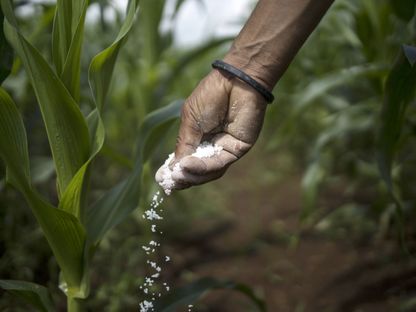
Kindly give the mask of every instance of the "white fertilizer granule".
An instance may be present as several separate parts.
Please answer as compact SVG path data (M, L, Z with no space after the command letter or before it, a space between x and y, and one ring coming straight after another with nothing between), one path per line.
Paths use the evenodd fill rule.
M197 147L196 152L191 155L198 158L208 158L219 154L223 149L223 147L216 144L212 144L208 142L203 142Z
M153 239L146 244L141 246L148 258L146 262L149 266L149 274L145 276L144 281L139 287L143 295L143 299L139 304L140 312L155 312L155 301L162 296L162 292L170 292L171 288L167 282L163 282L163 287L159 284L162 277L162 265L156 261L158 251L161 247L161 243ZM158 222L163 221L163 210L159 206L165 201L158 190L153 196L150 204L150 208L144 211L142 217L149 222L150 229L151 233L155 233L164 234L159 229ZM174 158L174 153L172 153L165 162L162 167L162 181L158 183L163 189L166 195L170 195L175 186L175 182L172 178L172 174L182 170L179 163L175 164L172 170L168 166ZM197 147L196 152L191 155L200 158L208 158L219 154L223 149L223 147L206 142L204 142ZM164 260L165 263L170 262L171 258L165 255ZM188 305L188 311L192 311L193 305Z
M158 288L157 286L160 280L162 271L162 266L157 261L157 255L158 251L161 247L161 243L154 239L151 239L148 243L142 246L142 247L148 258L147 263L149 266L149 272L144 278L144 282L139 287L142 292L143 299L139 304L140 312L156 312L154 303L157 297L161 297L162 295L162 286L158 287L161 291L156 292ZM163 202L163 198L159 191L153 195L149 210L144 211L142 217L150 223L151 232L154 233L158 232L162 235L162 232L157 230L159 226L157 223L163 220L162 214L163 210L159 207ZM170 258L165 255L165 259ZM164 283L166 289L166 283Z
M169 168L169 165L174 158L174 153L171 153L166 160L162 166L161 171L162 169L162 181L158 183L163 189L166 195L170 195L172 191L175 187L175 182L172 178L172 174L175 172L179 172L182 170L179 163L176 163L172 169ZM191 156L199 158L208 158L219 154L223 149L223 147L216 144L212 144L208 142L203 142L198 146L196 150Z
M172 173L181 171L180 165L179 163L175 164L175 165L172 170L169 167L170 162L174 159L174 153L171 153L166 160L162 167L162 177L163 179L159 184L163 189L166 195L170 195L172 190L175 186L175 182L172 178Z
M145 300L144 301L140 303L139 308L140 306L140 311L144 311L144 312L153 310L153 303L149 301Z

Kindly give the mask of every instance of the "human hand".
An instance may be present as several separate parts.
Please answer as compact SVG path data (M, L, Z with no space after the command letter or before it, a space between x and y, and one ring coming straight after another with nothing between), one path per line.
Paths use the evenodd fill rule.
M266 101L255 89L243 82L215 69L202 80L186 101L182 110L181 121L174 159L170 165L171 169L178 161L182 170L172 172L172 178L175 183L174 189L182 189L201 184L220 178L231 164L246 154L256 141L262 127L266 106ZM192 156L199 144L204 141L224 147L221 152L209 158L200 158ZM160 183L163 179L163 165L156 174L156 181Z

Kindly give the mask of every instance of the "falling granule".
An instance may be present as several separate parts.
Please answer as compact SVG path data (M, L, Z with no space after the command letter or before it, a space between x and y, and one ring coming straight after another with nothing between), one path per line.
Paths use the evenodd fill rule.
M152 302L145 300L144 301L140 303L139 308L140 306L140 312L145 312L151 311L155 310L153 309L154 307Z
M148 276L145 277L143 284L139 287L145 298L139 305L140 309L140 312L154 312L155 308L152 302L156 301L156 298L160 298L163 294L160 292L152 292L155 288L161 275L162 267L152 258L146 261L149 266L151 271ZM150 225L151 232L154 233L158 232L162 235L162 231L157 231L157 222L164 219L161 214L164 211L159 207L163 201L163 197L160 196L159 190L153 197L149 209L144 212L143 217L146 220L153 221ZM161 245L161 243L153 239L141 247L145 252L148 255L154 254ZM170 287L164 282L164 287L166 292L170 290ZM165 256L166 263L171 257Z
M157 265L156 262L150 261L148 261L148 265L149 263L151 267L155 269L156 269Z
M162 268L157 262L149 259L146 261L149 265L151 270L150 276L146 276L142 285L139 287L146 299L139 303L140 312L155 312L155 307L153 302L158 298L162 297L162 292L152 292L158 284L158 280L161 276ZM161 214L164 211L158 207L163 203L163 197L160 196L160 191L153 195L149 210L144 211L143 219L151 221L150 228L151 232L163 234L163 232L157 230L157 222L164 219ZM172 152L162 167L162 176L163 180L159 183L166 195L170 195L175 186L175 182L172 178L172 173L181 171L179 163L175 164L172 170L168 167L174 158L174 154ZM197 147L196 151L191 155L200 158L205 158L217 155L223 150L223 147L205 142ZM142 248L149 257L160 248L161 244L155 240L150 240L147 244L142 246ZM170 292L171 287L165 282L163 282L163 287L166 292ZM164 262L170 262L171 258L168 256L164 256ZM188 307L188 312L192 311L193 305L189 304Z
M175 182L172 177L173 172L179 172L182 170L179 163L176 163L171 170L169 166L174 158L174 153L171 153L168 157L164 163L161 168L162 176L162 181L159 182L159 184L163 189L166 195L170 195L172 191L175 187ZM212 144L208 142L203 142L198 146L196 150L191 156L199 158L207 158L212 157L219 154L223 149L223 147L216 144Z
M163 218L152 208L150 209L145 211L144 213L145 213L143 217L144 218L148 220L162 220Z
M153 285L154 281L152 278L148 278L148 276L145 280L145 285L148 285L149 287Z

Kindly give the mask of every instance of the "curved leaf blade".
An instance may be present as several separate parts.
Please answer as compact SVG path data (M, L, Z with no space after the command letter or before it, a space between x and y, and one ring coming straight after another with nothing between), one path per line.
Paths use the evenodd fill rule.
M58 0L56 6L52 32L52 55L54 64L58 74L62 73L69 54L73 45L77 33L83 26L86 8L89 4L89 0L76 0L70 1L62 0Z
M85 257L84 253L86 241L86 236L85 231L79 220L75 216L60 209L54 207L42 199L34 191L24 192L24 194L36 218L40 225L46 238L61 269L68 288L66 292L68 296L75 297L86 298L88 291L88 286L85 282L84 269Z
M13 63L13 51L7 41L4 34L3 27L4 16L0 6L0 86L2 83L7 77L10 74Z
M89 157L90 150L88 129L84 118L77 105L63 84L52 70L45 60L40 54L20 33L17 26L9 0L1 0L1 5L6 16L5 29L7 38L21 59L33 86L42 114L46 128L57 172L59 189L59 193L62 195L72 178Z
M53 57L56 69L64 84L75 100L78 101L80 92L80 78L81 70L80 65L83 40L84 27L86 12L89 2L88 0L80 0L72 1L58 0L56 8L53 31Z
M56 6L55 17L54 17L52 33L52 57L57 73L60 74L62 73L65 61L71 44L72 38L72 1L58 0Z
M160 97L165 94L175 80L175 78L180 76L185 68L192 62L196 61L210 51L232 41L235 37L223 37L225 38L214 39L190 51L180 58L177 63L173 65L169 73L164 76L159 85L156 92L158 95Z
M5 160L9 159L9 162L6 161L7 181L14 185L20 189L26 189L30 188L30 173L28 149L26 132L24 126L23 121L18 110L13 101L6 91L0 87L0 156Z
M406 57L404 50L401 50L392 69L389 74L385 86L385 91L382 108L380 126L379 124L377 139L377 158L380 172L383 179L390 191L393 191L393 184L391 176L391 170L394 157L397 151L397 145L399 141L404 120L406 110L410 102L414 98L416 83L416 66L412 66Z
M246 296L255 304L259 311L266 311L266 307L265 302L256 296L251 288L246 285L239 283L235 283L231 281L222 281L211 278L203 278L190 284L175 290L157 301L155 305L155 311L164 312L173 312L178 311L178 308L194 303L205 294L210 291L221 289L228 289L240 292Z
M179 116L183 101L176 101L148 115L142 124L140 134L135 165L133 171L129 177L114 187L109 191L92 206L87 215L87 229L88 237L94 242L100 241L107 231L124 220L137 206L139 202L140 196L142 169L144 163L150 156L160 138L164 136L169 128Z
M161 44L161 40L159 32L159 25L161 21L165 4L165 0L142 0L141 6L141 10L139 19L139 28L142 32L143 35L141 39L143 43L141 50L141 54L143 61L147 63L149 67L150 66L154 65L157 61L159 57L162 50Z
M65 279L68 285L68 294L72 296L84 296L87 290L83 283L85 231L80 222L73 215L54 207L42 199L31 187L26 133L21 116L10 96L0 87L0 155L6 164L7 172L7 181L23 193L40 225L62 271Z
M94 96L97 108L100 112L105 104L114 68L120 49L126 40L134 21L134 18L139 7L139 0L129 0L126 18L115 41L107 48L95 56L90 64L89 73L89 79L90 87Z
M137 146L137 155L142 158L145 163L149 158L158 144L161 138L167 133L168 129L172 126L173 122L179 118L180 114L184 101L182 100L177 100L162 108L148 114L144 120L141 126L140 134L139 139Z
M24 281L12 280L0 280L0 287L15 296L21 298L30 304L34 307L39 311L46 312L51 312L55 310L53 306L49 292L47 288L43 286L33 283Z
M84 224L86 211L85 202L85 190L88 188L89 166L101 149L104 143L104 127L100 118L96 121L98 122L96 133L96 137L94 143L94 149L89 159L85 162L72 179L62 196L58 207L72 214L78 218Z
M363 65L358 65L345 69L331 73L330 73L322 78L314 80L312 83L310 83L297 99L296 102L296 113L303 111L307 106L315 100L324 95L329 91L335 87L348 83L363 76L368 76L372 75L381 74L385 72L385 67L377 64L372 64L368 65L367 64Z
M412 65L408 58L405 47L403 47L400 52L387 78L385 86L383 103L380 123L377 130L376 147L376 157L380 174L390 194L395 205L395 219L400 240L401 246L404 251L408 252L407 248L404 241L403 221L403 206L399 195L396 191L392 175L392 168L395 156L398 150L398 144L400 140L406 112L408 106L414 98L416 86L416 66Z

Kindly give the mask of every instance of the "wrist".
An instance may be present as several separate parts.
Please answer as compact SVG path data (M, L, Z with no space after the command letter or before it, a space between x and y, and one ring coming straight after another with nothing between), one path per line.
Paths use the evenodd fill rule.
M254 89L263 96L267 103L271 104L274 100L274 96L269 90L265 88L264 84L259 83L258 80L254 79L249 75L232 65L223 61L217 60L212 63L212 67L216 69L220 69L220 70L229 74L233 77L235 77L243 81Z
M231 49L225 56L223 60L227 63L239 69L257 81L267 89L267 90L272 91L275 85L277 80L273 71L273 66L268 65L267 63L257 57L250 56L250 53L239 53Z

